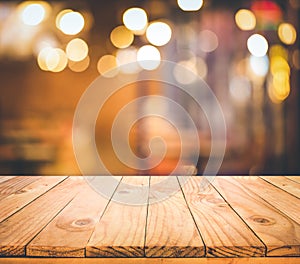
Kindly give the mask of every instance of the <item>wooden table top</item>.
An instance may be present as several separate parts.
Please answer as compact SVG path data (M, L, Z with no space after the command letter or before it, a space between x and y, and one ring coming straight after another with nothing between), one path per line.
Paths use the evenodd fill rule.
M160 202L151 203L157 196L162 194L170 187L164 185L165 176L132 176L116 177L117 184L111 193L111 198L107 199L92 189L84 178L79 176L0 176L0 263L4 263L5 257L76 257L87 258L91 257L132 258L241 258L300 257L300 177L296 176L223 176L219 176L203 191L198 190L203 177L191 176L184 185L182 176L172 176L171 181L173 186L177 186L179 191ZM140 201L145 200L145 204L137 206L116 202L117 197L125 198L133 193ZM137 192L132 186L144 186L143 192ZM300 263L300 258L292 258L294 263ZM126 188L120 182L128 183Z

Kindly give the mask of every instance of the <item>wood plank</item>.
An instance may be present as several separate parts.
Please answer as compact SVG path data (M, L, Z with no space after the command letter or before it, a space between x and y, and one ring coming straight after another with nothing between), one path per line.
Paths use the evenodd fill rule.
M218 177L214 180L213 184L219 192L236 212L237 212L248 225L264 243L267 248L267 256L300 256L300 225L275 208L251 191L243 186L233 177L226 177Z
M0 176L0 183L4 182L15 177L18 177L16 176Z
M149 186L149 176L139 176L134 178L128 177L124 177L124 183L121 182L113 196L111 201L104 214L96 225L95 229L87 246L86 251L86 256L91 257L144 257L144 244L147 210L147 205ZM147 204L138 206L130 205L125 204L133 197L136 199L144 201ZM141 192L140 190L143 185L144 187Z
M1 222L10 216L24 207L35 199L55 186L65 179L68 176L43 176L37 180L21 189L10 195L2 200L1 201L0 222Z
M56 187L35 200L35 202L30 204L7 219L0 223L0 256L25 256L25 247L51 220L61 210L70 202L77 193L82 185L82 179L75 177L69 177Z
M198 176L191 177L187 180L180 176L178 178L181 184L185 198L192 213L196 223L204 241L206 248L206 257L242 257L265 256L265 247L257 237L232 209L230 207L213 187L209 186L204 193L200 191L200 185L203 178Z
M287 178L283 176L260 176L261 178L274 185L290 193L299 198L300 198L300 184Z
M64 257L85 257L85 248L97 222L98 222L106 207L109 201L109 200L105 198L95 191L92 188L87 182L83 183L80 191L76 196L31 242L26 248L26 256L41 256ZM117 186L117 182L111 192L111 196Z
M0 200L1 200L10 195L18 191L33 182L41 178L41 176L18 176L10 179L1 183L0 184Z
M300 183L300 176L285 176L285 177L298 183Z
M162 176L158 177L152 176L150 181L149 206L148 210L147 227L145 251L147 257L199 257L204 256L205 252L203 243L200 235L194 222L180 188L177 178L173 176ZM179 190L173 194L165 194L173 190ZM151 202L160 198L164 200L154 203ZM155 182L161 181L159 184L155 184L151 181L153 177Z
M299 264L300 262L299 258L292 257L284 258L280 257L264 258L255 257L257 258L122 258L124 259L116 258L51 258L1 258L1 264L63 264L121 264L175 264Z
M243 187L255 193L260 197L288 216L299 224L300 224L300 199L273 185L255 176L251 176L250 178L243 177L235 178Z

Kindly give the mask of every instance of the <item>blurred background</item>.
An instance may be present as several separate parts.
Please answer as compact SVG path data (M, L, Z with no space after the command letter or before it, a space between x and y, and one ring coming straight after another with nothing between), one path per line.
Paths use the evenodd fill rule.
M300 0L255 0L233 1L211 0L126 0L90 1L0 1L0 83L1 89L0 112L0 174L33 174L51 175L62 174L80 174L72 146L72 122L77 103L88 86L100 75L109 78L123 78L143 75L145 71L153 71L159 69L161 59L176 62L172 77L181 86L193 86L194 76L181 69L185 67L205 80L217 97L223 110L227 128L227 143L225 155L219 174L300 174L299 123L300 119L299 72L299 16ZM138 171L120 162L114 153L111 143L110 133L114 118L122 107L137 97L151 95L166 95L183 105L194 119L198 130L201 147L197 167L199 175L203 170L210 153L211 142L210 129L202 110L185 94L178 89L150 81L126 86L109 99L99 114L95 131L95 137L100 155L108 169L115 174L165 174L173 170L180 154L180 140L175 128L165 120L153 117L141 120L134 125L129 133L131 148L138 157L149 156L148 140L158 135L163 138L168 148L164 160L150 170ZM149 99L130 113L129 117L140 111L150 112L154 109L171 114L169 107ZM189 132L183 119L182 128ZM156 151L160 152L161 145L157 144ZM148 59L155 60L150 63L144 63ZM188 156L184 165L189 164Z

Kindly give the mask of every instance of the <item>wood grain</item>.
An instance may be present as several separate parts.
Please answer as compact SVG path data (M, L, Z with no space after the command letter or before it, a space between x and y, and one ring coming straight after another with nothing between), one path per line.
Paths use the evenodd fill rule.
M49 225L40 232L26 248L26 256L44 256L67 257L85 257L85 248L96 224L99 220L105 209L109 201L94 190L92 188L87 182L83 182L80 191L72 201L53 219ZM115 188L118 187L116 183Z
M252 191L246 188L232 177L218 177L214 180L213 184L219 192L231 206L265 244L267 248L267 256L300 256L300 226L294 221L259 197Z
M261 176L261 178L270 183L290 193L299 198L300 198L300 184L287 178L283 176Z
M26 186L31 183L41 178L41 176L17 176L1 183L0 184L0 200L1 200L10 195L13 194Z
M147 257L199 257L204 256L205 252L203 243L199 233L188 208L176 177L172 176L168 177L159 177L152 176L150 182L149 206L148 210L147 227L145 251ZM152 182L152 177L155 180ZM156 201L155 204L151 202Z
M147 210L147 205L149 185L149 177L145 176L139 176L137 177L127 177L123 185L121 180L121 182L112 198L113 201L109 204L103 216L97 224L86 249L86 256L91 257L144 257L144 244ZM136 206L126 204L132 196L139 200L144 200L147 204ZM140 192L140 187L147 186Z
M230 207L213 187L209 186L204 192L200 191L200 185L203 177L194 176L184 180L182 176L178 176L179 182L181 183L184 195L190 209L206 246L206 257L242 257L265 256L265 247L250 229Z
M66 178L66 176L52 176L50 177L42 177L30 184L8 196L1 201L0 222L1 222L7 218L11 215L18 211L38 197L52 188L58 184Z
M241 177L236 180L245 188L256 194L259 198L260 197L276 208L295 221L300 225L300 199L273 185L263 180L258 177L253 176L249 178Z
M57 187L51 190L37 199L35 202L30 204L7 219L0 223L0 256L25 256L25 247L32 239L38 233L47 225L52 218L70 202L77 193L82 183L79 179L75 177L73 178L69 177Z
M284 176L287 178L300 184L300 176Z
M0 183L4 182L15 177L18 177L16 176L0 176Z
M299 258L291 257L285 258L281 257L263 258L255 257L257 258L122 258L124 259L116 258L51 258L1 258L1 264L63 264L299 264Z

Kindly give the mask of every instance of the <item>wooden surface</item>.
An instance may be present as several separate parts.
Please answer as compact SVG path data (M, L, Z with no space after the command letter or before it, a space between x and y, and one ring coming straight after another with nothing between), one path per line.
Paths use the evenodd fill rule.
M0 176L0 263L43 263L64 263L65 257L72 257L68 263L82 263L83 258L86 263L102 263L120 263L120 257L129 263L300 263L300 208L299 192L300 188L300 177L294 176L285 177L281 176L250 177L232 176L217 177L204 191L199 189L203 177L130 176L118 177L110 189L109 198L103 197L87 183L83 177L77 176L68 177L64 176ZM133 197L138 204L128 204ZM52 257L56 257L52 262L46 262ZM169 195L170 190L177 190ZM40 259L36 257L49 257Z

